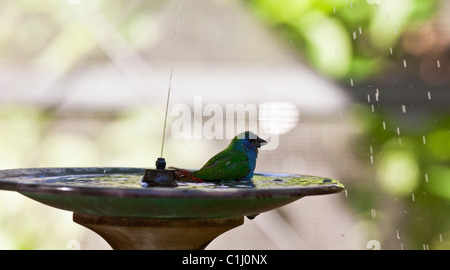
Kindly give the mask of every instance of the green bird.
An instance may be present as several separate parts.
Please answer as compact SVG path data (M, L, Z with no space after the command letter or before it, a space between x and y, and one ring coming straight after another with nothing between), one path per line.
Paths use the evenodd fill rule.
M208 160L202 168L196 171L190 171L182 169L176 169L176 178L180 180L204 182L249 181L253 178L253 174L256 166L256 162L258 154L258 148L268 143L250 131L246 131L234 137L229 146Z

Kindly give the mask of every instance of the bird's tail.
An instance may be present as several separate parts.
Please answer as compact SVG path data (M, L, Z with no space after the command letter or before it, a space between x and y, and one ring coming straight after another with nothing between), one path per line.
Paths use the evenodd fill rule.
M192 182L196 182L201 183L204 181L200 179L193 176L193 172L189 170L185 169L178 168L174 167L169 167L169 169L171 169L175 170L175 179L179 181Z

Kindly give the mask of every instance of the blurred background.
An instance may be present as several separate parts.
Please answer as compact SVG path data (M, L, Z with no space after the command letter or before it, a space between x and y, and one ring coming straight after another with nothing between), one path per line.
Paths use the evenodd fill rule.
M305 198L281 208L263 214L220 236L209 245L209 249L449 249L450 243L450 0L309 0L186 0L182 2L176 43L174 39L180 0L161 1L5 0L0 2L0 169L36 167L81 167L110 166L153 167L160 150L165 105L170 72L173 68L172 93L169 105L186 104L193 108L194 97L201 97L203 105L212 104L256 104L278 117L260 118L259 126L272 127L268 132L279 137L279 146L274 150L261 150L256 171L308 174L337 178L347 187L346 191L338 194ZM72 213L45 206L14 192L0 191L0 249L110 249L107 243L93 232L72 222ZM164 154L169 166L199 168L213 155L225 147L230 140L174 139L168 131ZM168 128L177 117L169 114ZM208 117L198 118L193 115L192 121L206 121Z

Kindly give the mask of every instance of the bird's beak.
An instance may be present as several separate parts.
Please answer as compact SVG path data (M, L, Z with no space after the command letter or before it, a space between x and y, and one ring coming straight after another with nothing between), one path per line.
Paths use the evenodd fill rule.
M258 147L260 147L267 144L268 142L263 139L262 139L258 137L257 139Z

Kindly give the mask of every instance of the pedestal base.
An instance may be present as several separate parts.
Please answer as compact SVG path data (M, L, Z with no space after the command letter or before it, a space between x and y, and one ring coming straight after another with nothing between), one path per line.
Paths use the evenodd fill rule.
M232 218L194 219L160 219L140 218L118 217L103 217L74 213L73 216L73 221L96 232L110 244L113 249L160 250L188 250L203 249L213 240L221 234L227 231L243 224L244 217Z

